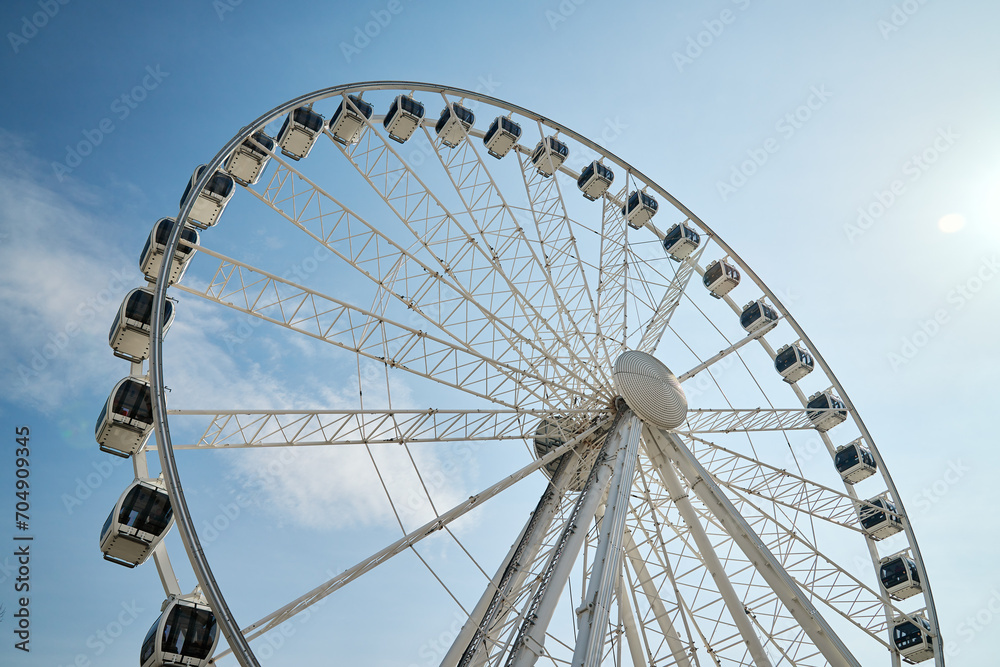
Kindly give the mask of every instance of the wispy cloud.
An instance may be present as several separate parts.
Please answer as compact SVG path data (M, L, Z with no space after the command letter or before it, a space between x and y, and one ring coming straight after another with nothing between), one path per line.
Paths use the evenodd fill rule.
M5 343L0 350L3 378L1 396L9 402L47 412L63 404L69 396L96 385L107 384L115 374L127 374L127 365L115 361L106 343L107 331L124 294L141 280L135 258L116 243L106 223L93 212L107 193L72 182L58 187L24 141L0 129L0 263L5 268L0 274L0 300L5 305L0 316L0 332Z

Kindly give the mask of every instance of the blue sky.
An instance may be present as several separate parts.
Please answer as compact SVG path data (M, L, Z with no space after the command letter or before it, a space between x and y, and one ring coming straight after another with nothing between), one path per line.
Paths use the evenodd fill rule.
M3 664L69 665L80 656L94 664L129 664L157 610L163 593L152 565L129 572L102 561L96 544L99 527L132 473L98 451L91 429L110 388L128 370L106 347L107 328L125 292L141 282L136 260L152 222L173 213L193 167L207 161L241 126L282 101L322 87L369 80L420 80L484 92L540 113L602 143L663 186L715 229L783 300L831 364L873 433L907 504L933 581L943 631L954 645L952 664L983 664L992 658L1000 575L995 572L998 526L989 506L999 457L990 417L998 355L995 332L1000 295L1000 102L997 4L979 0L826 4L745 0L684 3L515 2L498 9L454 2L274 3L186 0L162 6L15 1L0 7L0 77L8 94L0 97L0 357L0 414L5 435L0 504L6 556L13 522L14 427L31 428L32 653L14 652L9 628L14 599L8 570L0 570L0 600L9 616L0 626ZM217 456L181 467L203 524L231 512L225 533L208 547L233 604L247 621L270 600L285 599L399 536L384 509L353 488L331 489L289 477L266 493L249 489L259 460ZM294 404L317 377L296 388L297 363L276 352L279 339L252 338L233 361L210 339L227 325L196 309L198 319L178 323L173 336L191 346L189 366L204 369L198 387L182 366L173 377L207 396L222 388L234 399ZM397 613L417 619L392 631L413 664L424 664L434 638L448 634L456 609L429 581L414 585L403 566L392 563L379 585L365 583L323 606L337 639L379 637L355 610L376 609L392 590L415 586ZM468 482L440 490L445 507L496 480L491 466L502 456L491 446L473 456L427 454L429 467L454 461ZM496 535L477 538L504 551L533 501L525 496L511 515L490 514ZM308 621L273 662L308 659L322 649L323 633L308 633ZM252 247L294 263L295 253L262 228ZM332 386L312 398L317 406L348 404L347 390ZM276 545L263 561L240 557L248 544ZM174 562L186 590L195 584L174 541ZM321 361L350 378L347 360L326 351ZM401 402L422 403L404 383L394 390ZM368 41L358 37L368 22L384 22ZM281 502L304 490L315 503ZM427 549L446 560L447 548L434 542Z

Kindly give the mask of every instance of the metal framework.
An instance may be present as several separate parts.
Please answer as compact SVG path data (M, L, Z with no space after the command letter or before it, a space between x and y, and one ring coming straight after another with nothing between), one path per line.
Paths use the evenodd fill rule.
M260 181L240 188L246 224L281 224L280 238L324 257L324 271L292 275L273 259L240 248L248 239L224 234L239 222L226 216L198 242L191 275L171 287L181 314L189 304L222 320L252 322L265 334L245 345L247 354L265 339L284 352L308 346L356 373L357 398L284 405L195 405L185 401L186 386L175 386L167 409L162 315L170 264L163 261L155 292L148 374L152 388L155 437L134 457L136 477L148 475L147 456L156 450L184 549L228 645L212 659L232 654L243 667L259 665L250 643L362 577L378 577L382 563L406 553L463 610L463 627L441 659L442 666L613 665L859 665L903 661L891 638L894 617L927 615L935 648L934 665L944 666L941 634L928 578L908 515L876 445L838 379L778 298L711 228L643 173L587 138L527 109L475 92L412 82L375 82L332 87L293 99L256 118L221 148L183 203L165 253L172 258L198 193L237 147L296 108L342 108L358 117L358 135L347 145L324 124L313 155L300 161L258 145L271 159ZM238 624L213 574L184 496L174 451L271 450L290 446L366 452L399 525L401 537L250 624ZM691 404L686 421L672 433L649 426L616 395L611 371L616 358L627 349L655 354L676 370ZM448 510L437 506L415 448L433 449L447 443L489 446L517 468ZM529 488L543 473L551 478L506 555L480 552L478 540L452 530L455 521ZM781 313L778 321L746 336L734 298L713 299L698 282L709 260L725 258L742 272L739 292L767 299ZM433 518L407 530L376 452L400 451L412 467ZM905 602L893 600L877 582L880 555L897 552L903 540L917 564L923 591ZM445 536L482 575L482 591L464 591L417 550L431 536ZM405 145L390 137L379 114L396 95L420 97L429 111ZM833 470L835 444L861 438L878 463L875 474L855 488ZM882 546L861 527L857 514L884 491L893 499L900 533ZM817 363L813 374L790 386L773 371L774 347L790 341L805 345ZM577 192L577 154L614 170L614 186L588 203ZM458 125L458 144L451 148L437 131L430 103L439 100L455 114L456 104L475 108L476 125ZM522 134L508 155L496 161L485 148L483 127L495 116L518 123ZM682 222L700 233L701 246L678 263L664 256L661 227ZM638 229L627 222L622 208L635 191L655 196L661 210ZM162 543L152 554L167 595L182 590ZM806 389L833 391L844 408L807 408ZM550 152L532 152L548 136L568 145L570 158L559 166ZM367 118L352 95L375 103L376 113ZM170 425L183 429L185 442L172 442ZM243 350L229 347L233 362L243 361Z

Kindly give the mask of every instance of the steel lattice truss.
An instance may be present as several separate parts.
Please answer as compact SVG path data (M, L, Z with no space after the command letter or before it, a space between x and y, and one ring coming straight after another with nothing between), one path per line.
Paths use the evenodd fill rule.
M599 146L548 119L483 96L416 84L424 103L476 103L477 126L461 129L457 147L446 146L429 111L406 144L391 139L378 112L367 119L343 88L307 103L342 105L362 119L356 140L346 144L325 124L312 157L297 161L274 149L262 180L240 189L249 226L260 218L281 226L283 240L322 254L324 271L294 276L261 254L242 253L205 231L189 276L172 287L181 312L188 303L263 325L247 347L270 344L285 356L300 345L332 356L359 397L356 405L187 405L180 388L168 415L187 429L172 449L204 451L305 447L367 452L403 533L398 539L241 629L253 641L362 577L377 578L388 560L416 562L415 578L443 588L462 611L463 628L439 662L444 666L609 665L702 666L902 663L890 637L895 617L924 613L937 623L928 591L903 602L891 598L878 582L879 560L893 549L919 555L898 496L894 513L902 532L880 545L859 522L860 509L878 510L874 496L895 490L881 458L863 493L842 481L831 460L839 444L858 440L878 455L870 436L836 378L777 298L712 230L655 183ZM670 434L645 423L640 441L627 440L627 407L617 400L612 367L626 349L653 353L676 371L690 402L685 422ZM435 504L410 445L433 449L449 443L494 443L517 468L494 471L486 488L450 508ZM543 495L507 554L476 553L476 539L451 529L459 518L476 516L545 479ZM403 526L376 453L403 450L423 487L434 517L416 528ZM729 294L713 300L698 280L715 259L728 259L743 275L736 294L774 304L778 318L749 334L740 327L741 308ZM532 150L546 136L615 170L615 182L593 202L584 201L577 188L578 166ZM420 551L427 539L446 541L483 574L481 591L462 588ZM812 374L795 384L783 383L774 369L775 347L798 342L818 359ZM515 119L523 133L502 160L487 153L483 128L495 115ZM701 244L685 258L667 258L661 242L668 226L679 222L698 230ZM637 190L656 196L658 217L635 229L622 209ZM807 408L806 387L844 397L844 407ZM364 92L379 105L412 88L385 84Z

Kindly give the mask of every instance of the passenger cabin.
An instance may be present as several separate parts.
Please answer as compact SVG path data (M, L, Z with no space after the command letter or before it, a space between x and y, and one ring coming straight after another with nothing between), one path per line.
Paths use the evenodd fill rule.
M929 622L922 614L914 614L915 620L907 616L898 616L893 620L892 640L895 647L906 661L916 663L932 658L934 654L934 645Z
M289 112L282 126L277 138L277 142L283 154L291 159L298 160L307 157L323 128L324 120L321 115L306 107L301 107Z
M822 392L818 392L810 396L806 407L810 409L807 413L809 419L819 431L827 431L846 420L847 414L844 403L829 390Z
M160 615L147 632L141 648L140 667L206 667L218 641L218 628L213 612L201 595L197 594L180 597L172 596L165 601Z
M95 427L95 437L102 451L125 458L135 453L146 441L153 428L153 417L151 403L151 390L149 382L143 378L127 377L117 383L106 402Z
M875 540L882 540L903 530L901 519L896 512L896 508L888 493L867 500L866 503L859 503L858 510L861 527Z
M139 363L148 357L149 353L153 300L154 295L152 290L147 288L137 288L130 291L123 300L109 333L109 343L115 355L134 363ZM163 334L168 330L173 320L174 314L173 302L166 300L164 304Z
M663 240L663 246L668 255L675 261L680 261L689 256L697 249L700 243L700 235L693 229L685 223L678 223L670 227Z
M922 591L919 575L915 562L906 551L881 559L879 576L883 587L890 596L899 600L911 597Z
M348 95L346 100L343 99L329 122L330 133L337 142L346 145L354 143L358 141L367 120L371 118L373 113L373 107L358 96Z
M109 515L101 531L100 548L106 560L131 568L144 562L171 527L173 522L173 513L168 495L161 481L152 479L136 479L124 492Z
M548 136L539 141L531 155L532 163L543 177L551 177L567 159L569 151L568 146L553 136Z
M724 260L713 260L706 268L703 278L703 283L709 291L710 295L716 298L721 298L727 294L739 284L740 280L740 273L735 267Z
M612 170L601 162L593 161L583 169L577 181L577 185L586 199L593 201L604 195L614 180L614 175Z
M450 148L457 147L474 123L475 117L471 110L457 103L450 103L443 109L434 129L444 145Z
M176 221L171 218L161 218L154 226L145 244L140 257L139 265L147 281L153 283L157 281L168 241ZM195 251L193 248L183 243L179 243L173 255L168 275L168 285L180 281ZM193 244L199 244L199 232L186 226L181 233L181 240Z
M501 159L517 144L522 132L521 126L509 118L502 116L498 116L492 122L484 136L483 141L489 154L495 158Z
M774 364L776 369L782 377L784 381L791 384L797 381L814 370L814 360L809 352L797 344L789 344L779 348L776 355Z
M629 196L622 210L623 215L630 226L635 229L640 229L655 215L658 209L658 203L652 196L640 191L633 191Z
M877 470L876 460L861 437L849 443L838 447L835 454L835 466L845 482L852 485L875 474Z
M388 133L390 138L402 144L410 138L424 117L425 111L423 104L409 96L401 94L395 98L383 120L383 124Z
M191 225L200 229L211 227L217 223L229 201L232 197L235 189L234 179L228 174L220 170L215 172L198 194L189 213L188 219ZM189 195L199 179L207 168L207 165L201 165L194 172L180 200L179 206L183 206Z
M746 304L743 308L740 318L740 324L747 332L752 334L766 328L773 328L776 324L779 318L778 312L764 301L764 299L759 299Z
M224 168L237 182L244 186L252 185L258 182L260 177L271 158L271 154L274 148L274 140L259 130L242 143L227 159Z

